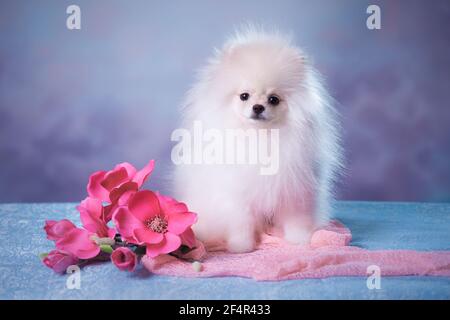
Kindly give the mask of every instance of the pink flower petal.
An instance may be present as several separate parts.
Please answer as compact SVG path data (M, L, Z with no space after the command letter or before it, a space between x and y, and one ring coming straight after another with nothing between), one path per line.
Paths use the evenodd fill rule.
M124 168L126 169L128 178L130 179L134 176L135 176L137 170L136 169L133 165L127 162L124 162L117 165L116 165L115 169L119 169Z
M56 242L56 248L60 250L66 251L74 255L80 259L88 259L97 256L101 249L89 238L93 235L86 230L78 228L75 228L70 231L61 239Z
M108 237L112 239L114 238L117 232L115 228L109 228L107 233L107 237Z
M74 265L78 263L78 259L73 255L71 253L59 250L52 250L43 260L43 262L47 267L52 268L55 272L60 273L64 273L66 270L70 265Z
M160 243L156 244L148 244L146 247L146 255L153 258L161 254L164 254L172 252L176 250L180 247L181 243L181 240L179 236L172 234L168 232L164 234L164 238Z
M77 227L68 219L64 219L59 221L49 220L45 221L44 231L45 230L47 235L47 239L51 240L56 241L64 237L67 232Z
M100 249L97 245L95 248L81 249L78 250L76 256L80 259L90 259L95 257L100 253Z
M118 205L121 206L128 205L129 201L130 198L135 194L137 190L129 190L125 192L119 197L119 198L117 202Z
M89 177L89 181L87 187L87 191L90 197L102 200L103 201L108 201L109 199L109 192L100 184L103 180L106 173L106 171L98 171L94 173Z
M100 220L95 218L91 218L88 213L82 213L84 214L80 214L80 219L82 220L82 224L85 229L91 232L96 234L100 237L105 237L107 236L108 228L107 228L105 223Z
M147 228L143 228L139 229L135 229L134 232L134 237L138 240L139 244L156 244L161 242L164 238L163 234L155 232Z
M168 224L168 230L172 233L178 235L182 233L188 229L191 225L195 223L197 219L197 215L194 213L189 212L181 213L176 212L172 212L167 216Z
M207 252L205 247L203 243L197 240L193 250L189 251L185 256L186 259L201 260L206 256Z
M103 180L102 179L101 184L106 190L110 191L114 188L119 186L130 179L128 175L128 173L125 167L119 167L115 169L106 173Z
M81 203L77 208L80 213L80 218L85 229L92 232L92 233L96 233L99 237L108 237L109 233L109 229L106 223L103 219L103 211L104 209L101 200L95 199L89 197L84 200Z
M142 222L135 218L128 209L127 207L119 207L114 213L112 218L116 226L118 231L121 235L123 239L129 242L133 243L138 244L137 240L134 236L134 230L139 229L144 227Z
M158 199L156 195L150 191L146 190L144 191L140 191L136 193L130 198L128 206L131 213L139 220L143 222L155 216L156 215L160 214L160 208Z
M106 222L104 223L109 223L107 222L111 221L113 213L114 213L115 209L117 209L117 205L115 204L111 204L104 207L102 215L103 215L102 220Z
M87 197L77 206L77 210L81 213L82 212L89 212L92 217L95 217L101 219L103 210L102 200L89 197Z
M132 194L138 190L138 185L134 182L129 181L124 183L118 187L111 190L109 197L111 202L115 203L120 201L119 205L123 205L127 203L129 196L128 197L124 199L119 199L126 193Z
M188 208L184 203L176 201L176 200L168 196L162 195L158 193L156 193L158 198L160 202L161 211L165 214L167 214L173 212L180 212L184 213L189 211Z
M178 250L174 252L175 255L180 258L190 260L195 260L199 261L204 259L207 253L203 243L197 240L195 244L192 249L185 253L181 252L181 250Z
M137 183L139 188L141 187L150 175L152 172L154 168L154 160L151 160L144 168L140 170L134 175L133 180L133 181Z
M190 248L194 247L196 243L196 240L195 235L192 229L190 228L189 228L181 234L180 235L181 240L183 245L185 245L189 247Z
M101 234L96 234L100 237L107 237L113 239L115 236L117 232L118 231L114 228L109 228L107 225L106 228Z

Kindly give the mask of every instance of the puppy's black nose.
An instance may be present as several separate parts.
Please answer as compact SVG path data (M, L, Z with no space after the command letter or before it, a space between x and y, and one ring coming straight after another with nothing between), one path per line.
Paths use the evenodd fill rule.
M259 104L255 104L253 107L253 112L258 115L262 113L265 109L265 107L264 106Z

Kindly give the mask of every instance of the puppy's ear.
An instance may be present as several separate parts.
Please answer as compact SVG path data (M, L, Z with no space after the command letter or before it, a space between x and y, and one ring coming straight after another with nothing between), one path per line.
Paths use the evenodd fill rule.
M290 65L290 68L295 69L299 72L303 73L303 72L307 65L311 62L309 58L300 48L296 47L291 47L290 49L289 47L290 53L286 56L290 58L285 59L287 63L287 65Z
M237 45L233 45L229 44L231 45L227 45L220 50L220 60L225 63L231 62L232 61L239 57L239 48Z
M298 47L294 46L290 46L288 50L290 50L289 52L290 57L291 56L296 58L294 59L300 63L305 64L309 63L309 59L305 52Z
M305 64L309 64L310 60L309 58L303 51L299 50L298 49L299 53L298 52L299 56L299 57L302 63Z
M238 69L242 66L245 66L250 64L253 58L253 54L248 48L241 45L228 45L223 48L219 57L219 62L225 70L231 70L237 67Z

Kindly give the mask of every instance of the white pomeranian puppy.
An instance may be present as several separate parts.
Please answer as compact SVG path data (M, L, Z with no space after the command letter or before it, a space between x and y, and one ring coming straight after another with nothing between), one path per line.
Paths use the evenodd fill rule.
M230 252L248 252L253 250L263 232L278 234L291 243L307 244L313 231L328 221L331 205L333 183L341 166L341 152L339 142L337 116L331 100L314 69L302 51L291 43L290 39L275 32L268 33L250 28L235 34L223 47L199 74L199 80L189 92L182 110L184 128L194 131L194 122L201 123L203 129L225 130L233 129L238 130L259 129L278 130L279 146L273 148L280 160L276 174L262 174L255 165L227 164L184 163L177 166L174 173L174 189L179 200L186 202L190 209L198 214L198 221L194 226L195 236L209 245L223 243Z

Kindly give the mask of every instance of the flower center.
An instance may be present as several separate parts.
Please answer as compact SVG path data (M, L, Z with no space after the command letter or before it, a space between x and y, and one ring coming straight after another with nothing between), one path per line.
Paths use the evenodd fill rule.
M159 216L156 216L146 221L145 225L153 231L158 233L162 233L166 232L168 224L166 220Z

